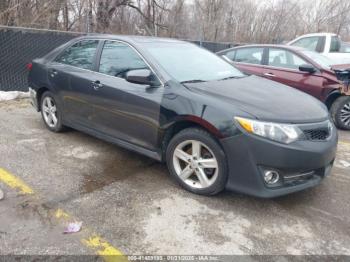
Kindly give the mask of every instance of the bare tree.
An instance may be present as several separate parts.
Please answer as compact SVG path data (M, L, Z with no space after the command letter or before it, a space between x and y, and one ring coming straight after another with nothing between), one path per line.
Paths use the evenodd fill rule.
M165 36L198 40L219 41L246 43L252 42L261 43L276 43L293 38L304 33L326 31L337 33L345 39L350 40L350 0L263 0L169 0L0 0L0 24L11 26L19 26L74 31Z

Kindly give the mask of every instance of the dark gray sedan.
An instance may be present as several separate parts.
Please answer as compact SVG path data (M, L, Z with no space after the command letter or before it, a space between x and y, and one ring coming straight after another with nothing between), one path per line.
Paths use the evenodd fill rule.
M73 128L161 161L166 161L171 175L184 188L197 194L214 195L225 188L261 197L273 197L302 190L316 185L329 174L335 158L337 142L337 133L324 105L312 97L290 87L256 76L247 76L226 61L211 53L190 43L169 39L104 35L92 35L75 39L51 52L43 58L34 60L30 66L29 83L33 104L42 115L45 124L50 131L59 132L68 127Z

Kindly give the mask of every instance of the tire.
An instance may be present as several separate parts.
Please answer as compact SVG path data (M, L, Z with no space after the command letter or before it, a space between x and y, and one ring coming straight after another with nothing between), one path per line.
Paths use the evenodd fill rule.
M331 115L337 128L345 130L350 130L350 96L341 96L335 100L330 109Z
M48 91L45 91L42 96L40 103L41 113L44 123L49 130L57 133L61 132L65 130L65 128L62 124L62 114L60 109L56 102L55 98L52 92Z
M189 128L184 130L183 130L172 138L166 150L166 155L167 165L171 176L184 188L192 193L209 196L217 194L224 190L227 181L228 173L226 157L224 152L216 140L207 131L197 128Z

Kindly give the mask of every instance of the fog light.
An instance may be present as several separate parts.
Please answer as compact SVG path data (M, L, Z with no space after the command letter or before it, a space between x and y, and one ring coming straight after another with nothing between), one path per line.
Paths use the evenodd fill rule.
M280 177L278 172L277 171L269 170L270 171L265 171L264 174L264 179L266 183L270 185L274 184L278 182Z

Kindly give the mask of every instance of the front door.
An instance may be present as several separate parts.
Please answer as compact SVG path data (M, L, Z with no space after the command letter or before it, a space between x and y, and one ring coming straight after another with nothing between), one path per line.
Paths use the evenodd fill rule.
M269 48L268 57L268 63L264 69L263 76L271 80L276 81L289 86L293 87L316 97L320 99L321 92L320 91L323 85L323 78L318 72L312 73L303 72L299 70L299 66L302 65L309 64L307 62L297 55L289 50L277 48Z
M92 120L95 128L107 135L155 151L157 147L159 128L159 120L160 106L164 88L159 85L149 86L131 83L125 80L126 73L131 70L142 69L149 69L149 67L137 52L130 46L124 43L116 41L105 41L101 54L99 65L99 72L94 80L99 83L99 87L94 90L93 115Z

